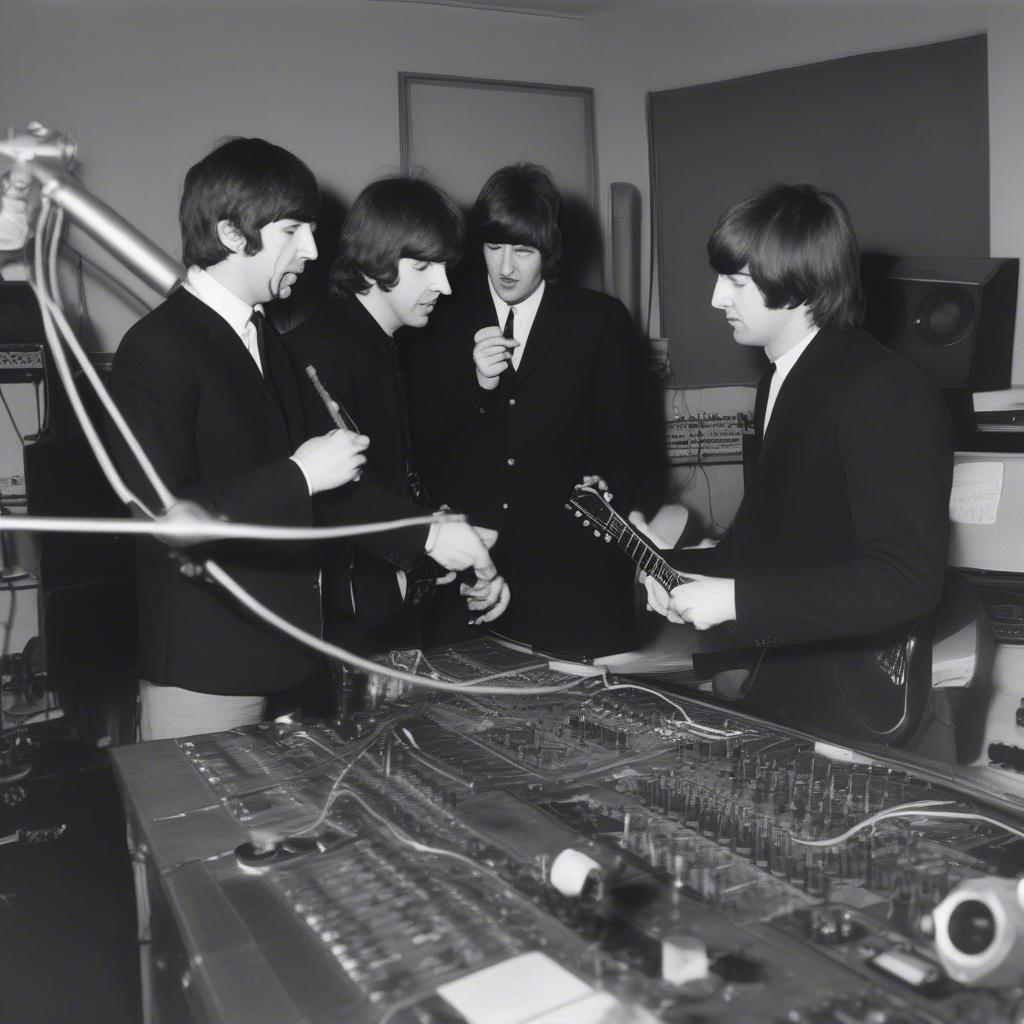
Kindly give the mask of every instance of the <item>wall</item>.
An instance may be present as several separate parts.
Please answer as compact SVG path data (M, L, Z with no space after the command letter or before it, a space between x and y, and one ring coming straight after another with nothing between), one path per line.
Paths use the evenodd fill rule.
M1024 6L1015 0L686 0L646 0L641 7L613 10L584 21L584 66L596 89L598 154L601 194L606 196L612 180L633 181L643 192L645 216L642 232L643 292L650 282L649 186L645 99L647 92L720 80L854 54L917 45L984 32L988 32L991 205L991 256L1024 256L1024 205L1020 201L1019 183L1024 169L1024 118L1020 115L1024 90ZM715 519L728 520L742 493L739 469L710 467ZM683 498L708 517L703 475ZM1024 344L1015 346L1013 381L1024 385ZM1018 303L1017 338L1024 337L1024 302ZM655 293L652 335L660 330ZM720 211L708 210L709 231ZM727 147L721 159L730 159Z

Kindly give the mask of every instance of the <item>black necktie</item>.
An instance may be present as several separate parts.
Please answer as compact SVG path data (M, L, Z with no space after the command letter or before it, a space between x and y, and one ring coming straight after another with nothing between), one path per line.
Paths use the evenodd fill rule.
M510 307L508 313L502 332L502 338L510 340L514 340L514 331L515 307ZM506 372L513 374L517 371L512 360L512 351L510 348L509 353L509 364Z
M268 359L267 347L267 337L275 329L268 323L264 314L258 310L254 310L250 318L255 328L257 344L262 375L268 391L280 412L284 415L283 404L276 386Z
M775 363L771 362L761 378L757 388L754 415L756 436L759 442L763 439L767 406L771 383L775 373Z

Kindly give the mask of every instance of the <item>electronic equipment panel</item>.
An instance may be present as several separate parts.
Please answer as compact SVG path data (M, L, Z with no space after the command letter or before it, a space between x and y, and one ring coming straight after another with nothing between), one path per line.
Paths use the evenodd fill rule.
M1024 831L1014 813L991 808L917 769L821 747L814 740L689 698L666 696L624 678L569 675L536 659L483 641L414 662L437 678L461 681L467 690L426 696L380 680L365 711L346 722L276 725L119 749L112 752L133 829L146 852L153 902L167 904L193 1015L208 1020L385 1022L389 1024L627 1021L925 1024L1024 1020L1024 918L1015 878L1024 871ZM570 686L549 694L487 696L471 689L483 677L511 687Z

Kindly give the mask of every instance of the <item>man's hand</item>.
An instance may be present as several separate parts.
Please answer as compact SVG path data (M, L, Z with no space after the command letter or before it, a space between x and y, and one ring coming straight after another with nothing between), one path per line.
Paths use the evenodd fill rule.
M704 630L736 618L735 599L735 581L731 579L692 575L692 582L677 586L669 595L663 586L650 576L645 576L644 583L648 596L648 608L675 623L692 623L697 630Z
M508 586L498 573L488 552L497 540L497 530L472 527L465 523L442 523L437 528L432 541L425 551L444 568L455 571L472 568L476 576L475 584L460 584L460 593L467 598L467 604L471 610L485 612L474 620L477 624L493 620L503 613L508 604L510 595Z
M601 492L604 499L610 503L614 496L610 491L607 483L600 475L594 474L589 474L584 476L580 485L593 487Z
M309 483L311 495L336 488L357 478L366 460L364 453L370 443L366 436L339 428L305 441L291 457L302 469Z
M469 621L472 626L492 621L500 616L507 608L510 598L510 589L501 576L497 575L491 579L478 577L476 582L472 585L464 583L460 584L460 592L467 600L469 610L484 613Z
M487 579L498 575L488 552L497 538L497 531L481 528L475 528L466 523L448 522L432 526L433 536L432 542L428 542L425 552L446 569L456 572L473 567L479 580L488 569Z
M501 328L495 325L483 328L474 335L473 358L480 387L486 390L495 390L500 382L500 376L510 365L513 350L521 344L510 338L503 337Z

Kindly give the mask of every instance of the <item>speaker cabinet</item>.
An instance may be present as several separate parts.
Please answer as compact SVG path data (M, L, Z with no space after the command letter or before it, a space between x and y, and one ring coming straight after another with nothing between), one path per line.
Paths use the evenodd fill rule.
M865 326L878 339L920 369L940 387L977 389L1009 387L1010 381L1019 267L1018 259L952 258L908 258L899 260L881 273L865 270L864 284L867 300Z
M624 305L635 322L639 314L640 270L640 194L636 186L626 182L613 182L610 187L611 220L612 273L614 294Z

